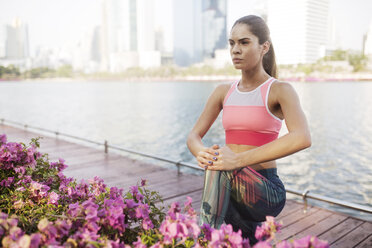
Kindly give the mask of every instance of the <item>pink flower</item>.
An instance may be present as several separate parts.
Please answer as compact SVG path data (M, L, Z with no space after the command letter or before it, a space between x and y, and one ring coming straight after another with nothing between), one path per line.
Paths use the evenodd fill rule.
M145 179L141 179L141 184L142 188L144 186L146 186L147 180Z
M141 204L136 208L135 213L136 211L136 218L147 218L149 215L149 206L146 204Z
M43 218L43 219L39 221L38 225L38 229L42 232L44 232L46 229L47 231L47 229L49 225L49 221L45 218Z
M17 209L21 209L24 205L25 204L22 199L19 199L19 200L13 203L14 208Z
M317 237L313 237L312 244L314 247L315 248L329 248L330 246L328 242L323 240L319 240Z
M145 218L142 222L142 226L144 230L148 230L153 228L154 226L152 222L148 217L146 220Z
M58 194L54 192L50 192L49 195L48 204L51 204L58 205L59 196Z
M329 246L328 242L321 240L313 236L309 235L298 240L294 240L293 245L294 248L305 248L309 247L320 248L328 248Z
M135 242L133 242L134 247L137 248L147 248L147 246L146 245L142 243L142 241L140 237L137 237L137 241Z
M5 144L7 142L7 138L5 134L1 134L3 135L0 135L0 145Z
M284 240L285 241L282 241L276 245L276 248L292 248L292 244L288 241Z
M205 223L205 225L204 223L201 227L201 229L204 235L204 239L207 241L211 241L211 235L213 230L210 226L210 225Z
M156 243L149 248L163 248L163 245L159 242Z
M274 217L270 216L266 216L266 220L262 225L257 227L256 229L255 236L258 240L266 240L270 241L275 238L275 233L279 231L282 225L283 224L275 222Z
M38 198L43 198L47 196L47 192L51 188L46 185L33 181L32 180L30 187L31 185L30 190L31 192L33 197Z
M294 240L293 244L294 248L306 248L311 247L311 236L309 235L307 236L306 236L300 239L296 240Z
M136 198L138 202L142 202L142 201L144 198L145 197L141 194L139 192L136 196Z
M185 211L187 211L187 213L191 216L197 215L196 214L196 213L194 209L192 207L192 198L188 196L187 195L187 200L184 205L185 205Z
M8 178L3 180L0 182L0 186L9 187L11 186L14 181L14 177L8 177Z
M133 196L135 196L138 192L138 186L130 186L130 191Z
M32 234L30 238L31 238L30 247L31 248L38 248L40 245L42 237L42 235L38 233L33 233L35 234Z
M231 245L236 246L242 245L241 244L243 240L242 236L241 235L241 230L240 230L236 233L234 233L234 232L229 235L228 240L229 241Z
M105 185L103 179L100 178L96 176L95 175L94 179L89 179L88 182L89 182L91 186L91 190L94 196L98 196L102 193L105 193L106 191L106 183Z

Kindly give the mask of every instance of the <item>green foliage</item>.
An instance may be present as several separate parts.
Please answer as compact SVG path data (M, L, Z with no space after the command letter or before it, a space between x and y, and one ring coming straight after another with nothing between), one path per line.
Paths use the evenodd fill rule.
M60 67L56 70L56 72L55 73L57 77L72 77L73 75L73 69L71 65L64 65Z
M366 56L362 54L350 54L349 57L349 64L354 67L354 72L362 71L366 67L367 63L368 60Z
M2 66L0 66L0 78L9 79L13 79L18 78L21 74L19 68L18 68L13 65L10 65L6 67Z
M299 71L305 73L305 75L310 75L313 71L314 73L314 64L298 64L297 67L297 71Z
M328 61L344 61L348 59L348 51L339 49L335 50L334 50L331 55L327 56L324 57L323 60Z
M24 72L24 74L23 74L25 78L46 78L54 74L55 72L56 71L47 67L40 67L38 68L34 68L30 70Z
M10 216L15 215L18 220L18 227L22 229L27 235L40 231L40 226L47 226L49 222L57 222L61 220L77 221L68 216L68 211L72 204L81 204L89 199L93 199L95 203L101 209L106 206L106 201L113 198L113 196L124 200L131 199L138 204L147 204L149 208L149 212L148 217L152 224L157 227L163 222L165 215L163 206L160 207L156 204L164 202L158 192L148 190L145 186L145 180L135 187L139 193L134 193L131 188L127 193L123 194L120 190L106 187L99 178L95 178L88 185L84 182L78 183L75 179L65 177L61 172L66 166L61 158L58 162L50 162L47 154L41 154L36 150L40 145L39 138L33 138L29 145L13 143L2 144L2 140L4 136L0 136L0 182L4 182L11 178L10 183L0 187L0 206L1 212ZM123 211L126 217L125 222L127 227L122 234L116 229L111 226L102 227L99 234L105 239L121 240L126 243L131 243L137 240L138 235L145 233L152 235L151 230L145 230L141 224L141 219L132 217L134 208L127 208ZM56 202L51 202L51 194L59 195ZM96 243L97 247L103 247L101 243ZM142 200L138 200L138 195L142 195ZM7 242L4 238L3 244ZM75 242L72 238L70 242Z

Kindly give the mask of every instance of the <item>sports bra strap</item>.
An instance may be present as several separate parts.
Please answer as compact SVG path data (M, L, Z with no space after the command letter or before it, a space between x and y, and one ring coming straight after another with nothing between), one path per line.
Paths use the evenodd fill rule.
M231 86L224 99L223 105L225 105L226 102L229 97L233 91L234 91L236 86L239 82L239 80L236 82L231 84Z

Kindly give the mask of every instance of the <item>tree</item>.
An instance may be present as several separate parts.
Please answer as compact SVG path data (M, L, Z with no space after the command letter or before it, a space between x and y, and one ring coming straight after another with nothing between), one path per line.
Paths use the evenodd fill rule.
M365 68L367 64L367 60L368 60L366 56L362 54L350 54L349 57L349 64L354 67L354 72L357 72L362 70L365 69Z

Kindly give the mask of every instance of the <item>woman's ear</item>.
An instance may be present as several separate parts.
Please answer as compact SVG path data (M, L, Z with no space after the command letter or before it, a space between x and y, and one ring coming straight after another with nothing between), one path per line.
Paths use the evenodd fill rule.
M269 41L265 41L262 45L263 45L263 55L264 55L269 51L270 47L270 42Z

